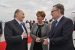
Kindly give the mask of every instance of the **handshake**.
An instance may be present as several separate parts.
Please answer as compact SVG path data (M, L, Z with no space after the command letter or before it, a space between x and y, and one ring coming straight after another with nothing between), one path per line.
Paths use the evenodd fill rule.
M49 44L48 39L49 38L45 39L44 40L43 44L46 45L48 45ZM38 36L36 39L36 42L41 42L41 40Z
M46 45L48 45L49 44L48 39L49 41L48 37L46 40L45 38L43 44Z

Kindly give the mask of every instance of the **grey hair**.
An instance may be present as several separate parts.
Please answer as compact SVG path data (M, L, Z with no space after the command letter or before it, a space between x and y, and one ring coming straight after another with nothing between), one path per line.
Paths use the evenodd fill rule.
M20 11L20 9L17 9L14 14L14 19L16 17L16 13L19 13Z

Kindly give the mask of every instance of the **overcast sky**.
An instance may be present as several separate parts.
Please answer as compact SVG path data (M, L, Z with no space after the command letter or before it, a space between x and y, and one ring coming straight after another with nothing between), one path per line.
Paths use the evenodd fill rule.
M65 16L67 16L71 14L73 12L75 12L75 0L0 0L0 20L4 21L8 21L13 19L14 13L16 9L20 9L24 11L25 15L25 17L24 21L27 20L36 20L36 12L40 10L42 10L46 12L46 19L49 19L47 20L51 19L51 17L50 13L53 5L58 4L56 3L60 3L64 5L65 9Z

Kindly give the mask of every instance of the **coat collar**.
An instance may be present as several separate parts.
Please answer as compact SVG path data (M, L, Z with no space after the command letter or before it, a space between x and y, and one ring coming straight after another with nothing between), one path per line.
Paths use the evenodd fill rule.
M17 21L15 19L13 20L17 28L18 27L20 30L21 31L23 32L23 30ZM23 25L25 29L27 34L27 28L26 30L25 24L23 24Z

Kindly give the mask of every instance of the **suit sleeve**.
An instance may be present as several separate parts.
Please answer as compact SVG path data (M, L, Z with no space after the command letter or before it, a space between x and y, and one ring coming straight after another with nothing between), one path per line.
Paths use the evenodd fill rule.
M34 24L31 30L30 35L33 40L36 40L37 36L33 34L33 31L36 25L37 24Z
M4 31L5 39L7 43L18 43L22 41L22 39L21 35L13 36L14 32L12 27L8 22L6 23L5 24Z
M74 31L75 29L75 20L74 22Z
M71 37L72 39L73 28L73 24L72 20L68 19L70 20L65 21L65 25L64 23L62 30L63 28L62 32L62 36L56 38L52 38L50 39L50 43L53 45L61 45L67 43L67 42L70 38L72 41Z
M50 26L48 24L46 28L45 28L47 32L45 36L41 38L41 42L43 42L45 41L43 40L48 38L48 35L50 31Z

